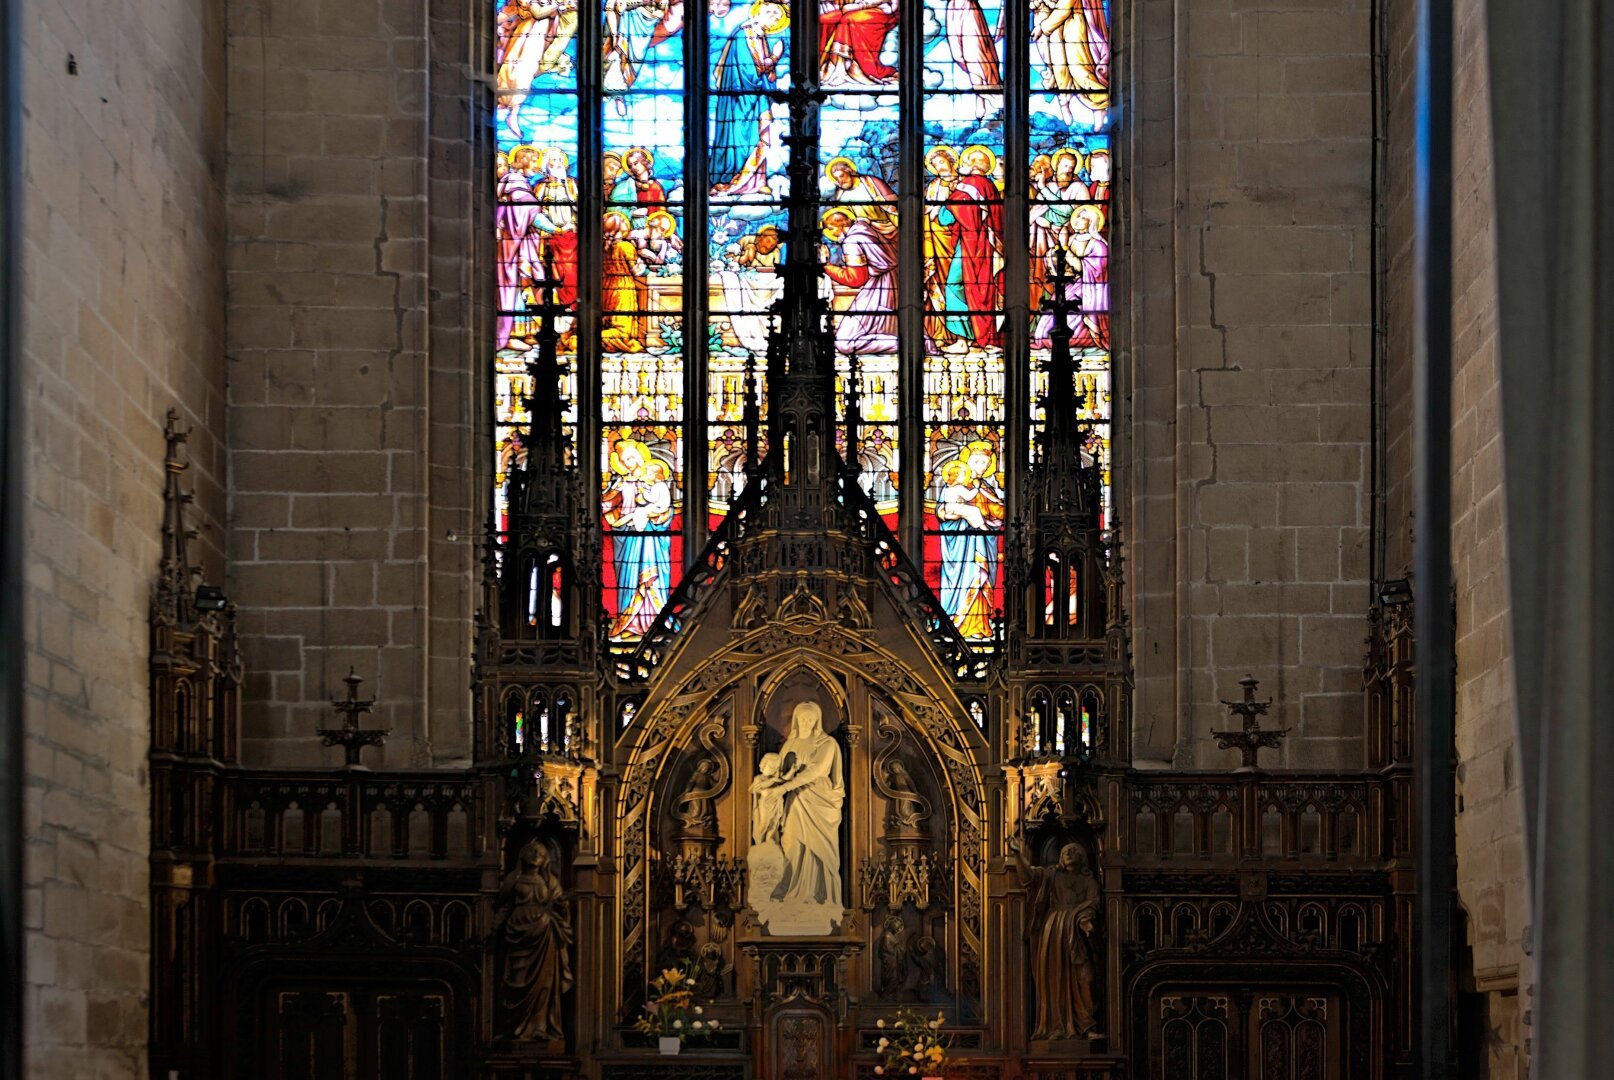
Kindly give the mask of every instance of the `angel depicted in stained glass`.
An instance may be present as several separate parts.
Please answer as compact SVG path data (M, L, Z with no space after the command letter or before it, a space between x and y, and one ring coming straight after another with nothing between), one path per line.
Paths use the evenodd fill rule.
M900 258L896 229L882 230L867 220L855 219L847 209L838 207L825 213L820 225L825 239L837 246L832 257L827 244L821 255L825 275L837 286L854 292L849 305L836 320L835 340L837 351L843 354L859 353L878 354L897 352L897 269Z
M849 84L890 85L896 82L897 68L884 63L881 58L888 37L898 24L897 0L820 0L819 15L820 63L821 81L826 87Z
M1002 79L998 56L998 44L1002 31L1001 12L997 29L990 27L979 0L947 0L942 21L952 57L971 89L979 93L1002 91Z
M521 106L539 78L545 75L553 75L560 79L570 79L574 66L569 51L577 32L578 14L576 0L506 0L497 12L495 50L496 86L507 104L506 125L516 139L522 138L519 115Z
M1110 51L1108 17L1104 0L1032 0L1031 7L1033 48L1043 68L1043 76L1048 89L1081 92L1076 96L1094 116L1093 126L1099 126L1109 102L1110 72ZM1079 120L1071 97L1057 95L1059 108L1068 124Z
M604 523L611 532L611 564L618 606L611 630L613 638L639 638L648 630L665 602L670 578L671 538L668 527L674 515L672 469L645 441L630 437L616 438L609 451L602 504Z
M709 167L713 195L723 196L770 195L766 170L767 156L773 140L771 104L765 94L777 85L777 71L785 52L785 42L774 39L789 25L788 8L778 0L755 0L749 16L725 40L714 57L712 85L715 99Z

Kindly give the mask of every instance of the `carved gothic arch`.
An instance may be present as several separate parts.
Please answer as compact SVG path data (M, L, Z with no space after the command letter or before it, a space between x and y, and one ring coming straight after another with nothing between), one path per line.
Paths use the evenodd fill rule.
M941 850L955 857L943 861L956 867L948 904L954 988L962 1015L977 1016L982 1013L986 880L985 763L991 748L948 681L935 666L923 671L891 650L839 625L802 619L743 635L715 654L684 667L684 656L673 657L658 673L658 682L623 733L618 747L623 779L616 804L622 886L618 914L621 963L615 966L620 1017L632 1010L651 960L652 847L659 797L699 726L710 722L725 701L729 752L739 754L743 723L758 722L772 695L805 670L835 696L845 722L854 722L845 688L856 682L866 687L871 706L882 708L928 756L940 792L950 804L951 836L943 838ZM858 852L848 852L849 869L855 874Z

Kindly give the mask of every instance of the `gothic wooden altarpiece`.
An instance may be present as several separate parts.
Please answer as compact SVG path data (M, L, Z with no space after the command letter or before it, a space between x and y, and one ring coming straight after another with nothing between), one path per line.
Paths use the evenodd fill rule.
M1411 1076L1410 626L1401 610L1377 612L1364 701L1370 768L1351 773L1138 771L1131 767L1130 663L1118 532L1109 518L1109 9L1101 3L991 6L973 1L727 6L499 4L495 486L475 655L475 764L463 770L366 771L363 681L351 678L325 737L350 763L324 770L247 769L235 763L241 671L229 608L202 610L185 542L182 434L171 425L165 559L153 610L153 1075L277 1077L776 1078L874 1076L878 1021L905 1007L941 1014L954 1038L950 1076L1063 1080L1086 1077L1336 1079ZM669 1058L636 1028L652 977L681 966L711 1028ZM1229 745L1271 744L1252 683L1232 707L1250 722ZM684 122L712 134L706 154L685 152Z

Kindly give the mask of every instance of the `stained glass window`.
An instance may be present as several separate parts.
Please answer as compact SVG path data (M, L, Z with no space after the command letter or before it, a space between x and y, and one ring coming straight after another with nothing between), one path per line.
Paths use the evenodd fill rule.
M860 407L854 470L882 517L922 564L929 584L965 639L988 644L1000 630L1005 524L1014 510L1014 474L1034 456L1053 317L1040 308L1057 273L1081 309L1071 317L1092 460L1101 464L1108 498L1110 388L1109 263L1112 107L1107 0L598 0L495 0L496 240L495 425L496 529L506 529L505 474L526 453L519 440L541 302L554 297L569 406L563 421L585 451L576 464L599 483L603 598L612 640L629 647L648 631L691 559L745 490L747 395L767 418L763 371L785 249L789 116L780 96L796 80L816 91L820 285L831 309L842 413L852 378Z

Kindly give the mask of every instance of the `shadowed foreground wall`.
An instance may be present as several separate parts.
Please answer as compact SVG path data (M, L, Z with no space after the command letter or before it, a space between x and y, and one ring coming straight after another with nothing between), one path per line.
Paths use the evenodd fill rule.
M37 1L23 4L25 196L24 408L26 413L26 778L27 1075L45 1080L144 1076L148 979L147 611L160 548L164 412L175 405L195 431L191 441L201 532L198 548L216 581L222 570L223 401L222 182L223 90L221 7L195 0L155 4L123 0L92 6Z

